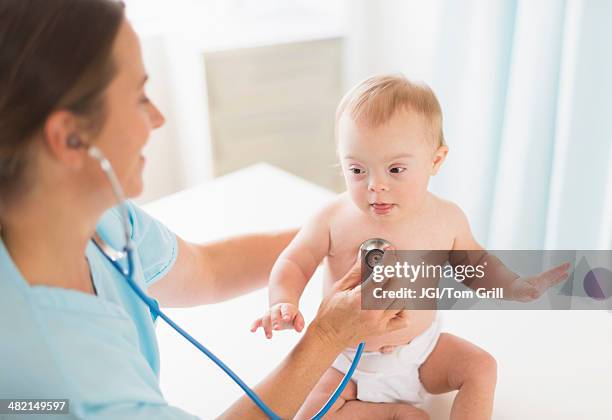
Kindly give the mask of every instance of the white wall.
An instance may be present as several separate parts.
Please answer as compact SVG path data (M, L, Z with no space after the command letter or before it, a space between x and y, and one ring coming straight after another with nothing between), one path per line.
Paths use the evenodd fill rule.
M342 35L345 1L268 0L260 1L244 0L179 0L170 2L159 0L127 0L127 13L141 39L145 64L150 76L148 90L151 97L166 115L166 125L152 135L150 144L145 151L147 162L144 173L145 191L138 201L142 203L200 183L212 177L213 170L204 53L304 41ZM276 92L288 95L292 92Z

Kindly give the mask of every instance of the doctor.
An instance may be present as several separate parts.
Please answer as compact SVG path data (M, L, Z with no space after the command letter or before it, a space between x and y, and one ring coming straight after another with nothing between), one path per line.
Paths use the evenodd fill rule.
M138 38L125 18L123 4L109 0L0 0L0 399L69 398L71 417L115 419L186 419L194 416L167 404L159 388L159 356L151 314L90 240L96 230L107 241L121 247L121 224L110 187L97 162L87 155L86 146L94 143L110 160L127 197L136 197L142 190L142 172L145 161L141 154L151 130L160 127L165 119L144 92L147 75L143 66ZM130 232L136 245L136 270L140 282L162 306L191 306L222 301L264 286L274 260L296 232L244 236L206 245L187 243L134 205L129 203ZM336 293L326 299L294 350L254 390L281 417L292 417L317 381L344 347L358 342L361 337L400 328L405 321L390 311L360 311L359 271L357 266L337 282ZM260 418L264 416L245 396L225 411L226 418Z

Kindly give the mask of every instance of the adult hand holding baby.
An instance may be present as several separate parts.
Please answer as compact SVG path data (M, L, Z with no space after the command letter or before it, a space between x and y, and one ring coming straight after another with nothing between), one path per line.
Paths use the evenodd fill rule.
M310 326L316 328L320 335L327 338L334 343L344 343L344 347L354 347L366 337L380 335L406 327L408 321L402 309L362 310L362 296L363 290L373 286L380 287L380 283L375 285L370 277L361 284L361 262L359 258L352 267L342 279L334 283L331 292L325 297L320 306L316 317Z
M407 320L400 309L388 310L362 310L362 296L363 288L381 287L380 283L374 284L371 278L361 284L361 262L359 258L342 279L334 283L331 291L322 302L312 325L323 337L336 343L344 343L348 346L356 346L364 337L382 334L402 328L406 326ZM255 332L259 327L263 328L267 338L272 338L272 330L294 329L299 332L303 330L305 323L303 316L296 305L289 303L280 303L274 305L261 317L252 324L251 331Z

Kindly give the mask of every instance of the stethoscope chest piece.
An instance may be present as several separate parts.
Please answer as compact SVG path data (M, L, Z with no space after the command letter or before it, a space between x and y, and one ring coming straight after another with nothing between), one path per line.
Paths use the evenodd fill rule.
M384 249L391 246L391 243L383 239L379 238L374 238L364 241L361 245L359 251L362 260L371 271L376 266L381 262L384 255Z

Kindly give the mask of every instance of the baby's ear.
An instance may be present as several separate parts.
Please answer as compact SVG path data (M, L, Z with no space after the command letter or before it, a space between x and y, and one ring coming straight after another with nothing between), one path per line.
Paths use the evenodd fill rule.
M445 160L449 150L447 146L445 145L441 145L434 153L432 162L433 164L431 174L432 175L436 175Z

